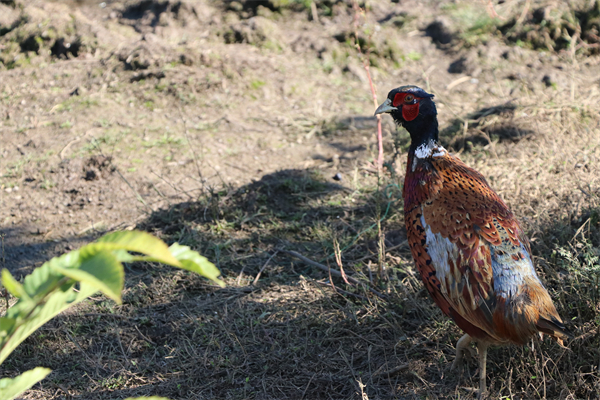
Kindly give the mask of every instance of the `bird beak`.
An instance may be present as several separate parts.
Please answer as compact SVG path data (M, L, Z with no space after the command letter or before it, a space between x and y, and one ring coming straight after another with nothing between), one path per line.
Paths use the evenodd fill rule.
M392 102L389 98L377 108L374 115L376 115L384 113L388 113L392 111L397 110L397 108L392 106Z

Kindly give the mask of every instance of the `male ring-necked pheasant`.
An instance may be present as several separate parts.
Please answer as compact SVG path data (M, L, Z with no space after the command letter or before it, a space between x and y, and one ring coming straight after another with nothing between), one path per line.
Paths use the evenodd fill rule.
M498 195L493 191L482 175L448 152L439 142L437 114L432 95L415 86L403 86L389 92L387 99L377 109L375 114L388 113L411 134L411 142L403 191L405 220L409 245L418 270L425 286L436 303L465 333L457 343L456 356L452 369L462 365L463 352L470 349L469 345L472 340L477 342L479 357L480 385L479 398L486 392L486 358L488 345L512 344L523 345L537 333L549 335L561 343L569 334L534 269L528 240L511 211Z

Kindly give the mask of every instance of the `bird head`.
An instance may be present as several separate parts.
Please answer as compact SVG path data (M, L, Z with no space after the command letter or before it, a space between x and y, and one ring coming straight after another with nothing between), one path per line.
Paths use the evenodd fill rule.
M415 121L417 124L419 119L426 117L435 117L437 113L434 102L432 101L433 95L426 92L417 86L409 85L397 88L390 91L385 102L380 105L375 112L375 115L385 113L389 113L393 118L397 124L401 124L408 128L405 124Z

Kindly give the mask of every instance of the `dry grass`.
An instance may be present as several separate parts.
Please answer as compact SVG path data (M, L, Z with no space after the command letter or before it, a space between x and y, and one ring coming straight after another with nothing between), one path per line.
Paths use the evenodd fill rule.
M391 281L380 287L390 299L384 302L357 286L349 287L337 278L333 289L326 274L279 252L265 265L276 249L293 249L335 268L333 240L340 242L345 271L367 283L370 278L368 254L376 261L376 230L373 226L376 200L386 209L388 200L378 195L373 177L360 175L355 190L327 183L315 172L283 171L241 188L226 188L221 192L159 212L141 227L165 233L168 238L192 245L218 263L230 287L221 291L188 274L151 266L134 266L129 273L129 283L122 308L100 298L92 300L77 313L62 317L43 328L14 355L6 368L19 371L40 363L35 350L52 356L43 363L56 371L51 379L29 394L29 398L45 398L52 392L59 398L66 392L78 398L115 398L150 393L179 398L356 398L361 393L360 382L369 398L468 398L473 394L462 387L477 385L474 365L462 376L451 375L448 370L460 332L431 302L414 272L408 249L399 248L385 258ZM528 113L528 122L538 124L537 134L517 142L496 142L494 151L477 145L460 156L484 174L520 217L532 241L539 272L576 337L565 350L547 341L520 348L499 348L490 350L489 383L491 392L514 398L593 398L598 392L598 296L595 278L584 270L575 271L569 256L582 261L597 252L599 195L597 160L600 148L597 119L581 122L581 112L565 107L544 108L524 105L514 111ZM401 204L395 203L383 223L389 247L402 243ZM567 134L552 136L556 129L567 130ZM254 285L255 275L263 268L260 280Z
M27 399L113 399L152 394L178 399L361 399L473 398L478 381L475 362L458 375L448 371L460 330L437 309L423 288L406 246L400 191L406 159L406 132L394 132L384 120L387 170L383 185L379 185L372 164L378 154L375 146L362 138L374 132L365 114L372 112L367 84L354 71L353 59L341 59L344 43L328 47L321 58L311 48L295 59L288 50L240 43L225 46L212 31L213 58L191 69L181 65L164 68L171 82L152 77L132 83L132 71L121 71L115 58L106 58L115 69L105 79L112 89L98 94L100 105L60 103L74 108L44 115L54 122L69 119L84 133L88 127L84 120L94 118L95 147L84 137L64 154L111 154L128 184L116 176L92 182L106 203L71 215L70 219L106 211L108 205L121 213L107 214L108 226L137 226L199 250L219 266L229 287L221 290L190 274L147 264L129 265L122 307L99 296L50 322L32 336L4 363L3 377L41 364L55 371L26 395ZM397 14L374 38L373 46L384 46L383 33L405 44L404 60L381 56L372 71L381 99L387 90L407 81L435 92L446 145L483 174L519 218L532 243L537 270L575 337L565 349L550 341L522 347L492 348L488 354L488 386L497 398L597 399L600 387L600 299L598 269L600 238L600 93L597 86L598 59L502 48L517 59L477 57L484 71L475 80L447 73L447 66L457 56L456 49L439 50L416 30L430 21L423 16ZM350 285L287 254L290 249L337 270L337 248L345 271L362 284ZM28 175L53 167L42 160L35 164L24 162L23 172L2 176L3 184L21 184ZM378 281L378 208L387 250L383 259L389 279ZM123 182L122 192L134 199L140 194L146 203L137 211L123 210L122 197L106 194ZM72 187L59 186L51 191L36 191L35 200L56 201ZM15 141L25 118L17 109L5 127ZM323 28L294 20L311 35L303 40L319 44ZM86 69L68 71L92 92L103 82L82 77ZM366 18L373 27L385 8L375 1ZM342 30L351 27L351 14L339 13L334 21ZM69 236L64 219L54 218L56 237ZM35 102L36 92L15 91L15 101ZM238 23L229 11L219 30ZM319 19L328 18L325 2L317 2ZM547 88L540 78L547 72L557 84ZM523 5L513 0L504 5L515 12ZM278 26L285 26L286 15L272 17ZM135 101L138 120L125 108ZM52 129L28 133L50 138ZM455 12L430 5L435 14ZM76 173L61 172L59 184ZM367 286L385 294L386 300L372 294ZM339 183L330 178L337 171L345 178ZM347 125L343 117L349 113L357 118ZM50 97L53 90L45 88L37 94ZM474 46L490 37L477 35ZM164 124L172 127L168 136L161 130ZM99 118L108 109L114 118ZM66 145L61 135L57 152ZM90 186L75 188L89 194ZM186 160L186 170L175 161ZM16 216L23 207L10 208Z

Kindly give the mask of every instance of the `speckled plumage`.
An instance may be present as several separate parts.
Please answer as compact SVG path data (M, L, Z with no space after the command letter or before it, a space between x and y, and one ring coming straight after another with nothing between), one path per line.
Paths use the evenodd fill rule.
M456 321L459 327L475 339L482 339L495 344L513 343L522 345L532 336L539 331L561 338L562 334L547 329L548 323L559 327L562 323L548 294L535 273L531 259L529 243L513 214L499 197L489 186L483 176L445 151L442 156L420 159L409 156L404 188L405 223L411 252L425 286L442 311Z
M532 261L529 242L512 212L488 184L483 176L442 147L438 139L437 111L430 95L416 86L403 86L390 92L386 101L377 109L376 113L390 113L396 122L407 129L411 137L403 195L408 242L417 268L425 286L436 303L467 334L457 343L457 357L452 367L461 362L462 354L472 339L478 342L480 356L480 396L486 391L485 370L487 347L491 344L524 344L538 332L548 334L560 342L568 335L548 293L537 276Z

